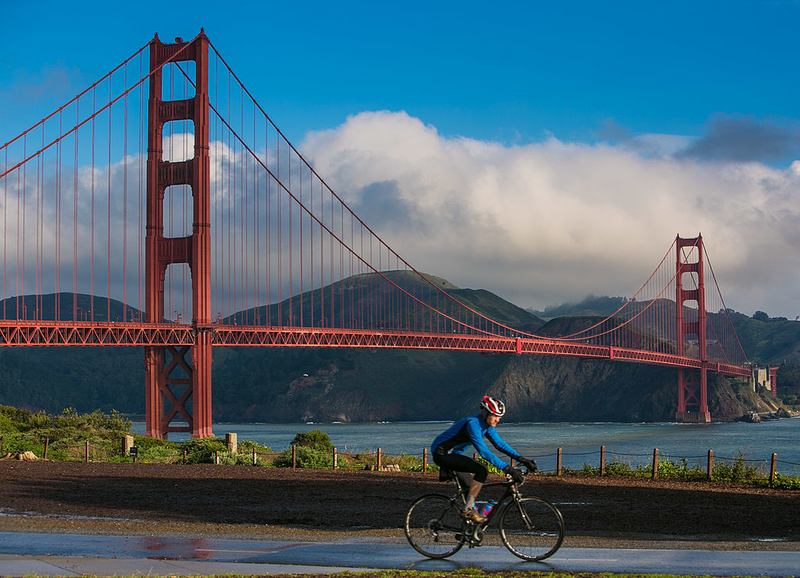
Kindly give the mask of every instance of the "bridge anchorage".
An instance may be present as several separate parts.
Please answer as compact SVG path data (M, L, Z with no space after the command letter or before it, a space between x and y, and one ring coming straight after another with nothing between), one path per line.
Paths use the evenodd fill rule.
M492 320L470 305L468 294L416 270L359 218L287 140L202 32L189 42L162 43L158 37L66 105L0 148L0 198L3 204L3 297L0 324L0 346L136 346L145 349L146 435L159 439L178 431L200 438L213 435L211 381L213 347L309 347L441 349L526 355L557 355L661 365L678 369L676 420L709 422L707 372L746 379L752 375L710 268L701 237L677 238L646 283L615 314L571 335L545 336Z

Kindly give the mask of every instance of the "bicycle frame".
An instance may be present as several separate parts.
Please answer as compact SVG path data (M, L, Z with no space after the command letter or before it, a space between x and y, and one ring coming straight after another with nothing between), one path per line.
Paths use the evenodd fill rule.
M480 545L483 537L483 532L488 526L497 513L501 511L510 497L519 506L519 501L522 497L518 488L523 482L516 483L509 479L501 481L485 483L481 491L487 488L501 486L505 487L505 491L493 507L487 516L485 521L479 524L465 521L467 540L466 540L470 548ZM457 478L453 481L458 489L457 494L453 496L453 500L460 499L463 503L469 488L462 488ZM524 509L519 508L520 514L527 525L531 524Z

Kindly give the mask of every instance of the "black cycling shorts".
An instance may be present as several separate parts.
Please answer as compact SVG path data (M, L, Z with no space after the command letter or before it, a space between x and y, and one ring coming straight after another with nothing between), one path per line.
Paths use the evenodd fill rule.
M474 474L473 479L483 484L488 476L488 468L480 462L461 454L451 453L447 453L438 449L433 452L433 462L441 468L453 471L458 475L459 473L466 472ZM470 481L469 476L458 476L462 486L466 485L468 488Z

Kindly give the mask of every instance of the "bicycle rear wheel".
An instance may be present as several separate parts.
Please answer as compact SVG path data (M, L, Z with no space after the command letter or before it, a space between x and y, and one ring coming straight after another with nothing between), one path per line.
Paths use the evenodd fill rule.
M563 541L565 531L563 518L560 512L553 504L541 498L533 497L527 497L519 500L510 502L503 511L499 524L501 538L505 546L514 554L522 559L534 561L547 558L555 553Z
M455 499L440 494L430 494L419 497L411 506L406 514L404 527L405 535L414 549L425 556L438 559L450 556L459 550L463 545L465 537L464 530L465 523L461 517L461 508Z

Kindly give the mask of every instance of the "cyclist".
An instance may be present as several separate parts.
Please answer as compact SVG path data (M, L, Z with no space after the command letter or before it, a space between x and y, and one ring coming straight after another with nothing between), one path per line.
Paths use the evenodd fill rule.
M440 479L444 480L453 478L451 472L457 477L462 488L468 488L467 499L461 517L476 523L482 523L487 519L474 509L475 501L488 475L488 467L462 453L469 445L473 446L482 457L498 469L509 475L517 484L523 480L523 473L495 456L484 443L483 438L487 437L497 450L518 461L532 472L536 470L535 461L522 457L501 438L495 428L505 412L505 406L503 402L487 395L481 400L480 413L464 418L456 422L444 432L435 438L431 447L434 463L441 468Z

